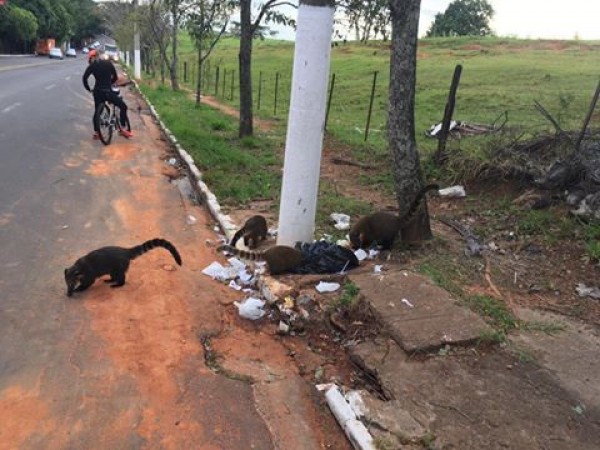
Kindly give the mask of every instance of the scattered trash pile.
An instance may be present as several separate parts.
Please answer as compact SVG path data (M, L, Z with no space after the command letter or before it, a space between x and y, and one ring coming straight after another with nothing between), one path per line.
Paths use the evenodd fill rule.
M216 261L212 263L201 272L221 282L227 282L230 288L243 292L247 295L242 301L235 302L240 316L250 320L257 320L269 314L272 319L279 319L279 330L283 335L302 328L302 323L310 316L306 306L314 299L307 295L298 295L292 288L269 277L260 277L265 271L265 264L257 261L255 271L250 271L246 263L235 257L230 257L228 261L229 265L225 266ZM311 243L302 243L295 247L303 253L303 263L290 272L297 274L345 274L346 271L359 265L359 260L354 253L349 249L327 241L322 240ZM340 288L340 284L322 281L315 286L318 293L333 292Z
M229 257L227 266L215 261L205 268L202 273L214 279L227 284L231 288L246 294L242 300L234 302L240 317L250 320L257 320L267 317L271 320L279 322L277 333L283 335L293 335L303 330L306 322L315 309L319 307L316 296L306 293L299 294L296 289L272 277L262 276L266 270L265 263L258 262L253 272L243 261L235 257ZM303 264L295 269L293 273L304 274L330 275L320 280L315 277L314 290L320 294L332 293L341 289L341 282L334 281L338 275L343 276L346 271L359 265L359 261L376 256L378 253L375 249L368 252L362 249L355 252L338 244L322 240L317 242L300 244L295 247L303 252L304 259ZM325 392L325 398L333 414L355 449L364 450L375 450L374 440L361 419L364 415L360 393L356 391L350 391L343 395L341 387L333 383L316 385L319 391ZM381 273L382 265L375 265L374 273ZM342 218L349 226L349 219Z
M459 139L468 136L480 135L492 133L497 131L502 127L497 127L494 125L472 124L460 121L450 120L448 133L449 137ZM442 122L434 124L425 132L426 136L433 138L439 138L442 130L443 123Z
M563 158L557 160L546 170L544 174L535 180L536 184L542 189L549 191L555 191L564 192L566 203L577 208L572 210L572 214L600 220L600 141L588 141L578 152L574 152Z

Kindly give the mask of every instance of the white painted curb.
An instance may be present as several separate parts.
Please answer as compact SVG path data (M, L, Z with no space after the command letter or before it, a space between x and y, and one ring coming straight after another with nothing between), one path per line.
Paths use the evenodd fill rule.
M357 450L376 450L371 435L362 422L358 420L353 410L344 397L337 386L333 386L327 390L325 395L328 405L353 446Z

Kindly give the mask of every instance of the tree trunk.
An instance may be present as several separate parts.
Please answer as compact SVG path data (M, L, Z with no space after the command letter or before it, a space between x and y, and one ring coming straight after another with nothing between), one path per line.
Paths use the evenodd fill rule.
M173 23L172 46L172 57L170 74L171 76L171 82L172 90L177 91L179 90L178 75L178 40L177 36L179 29L179 25L178 2L174 2L172 7Z
M239 59L240 93L240 110L239 137L249 136L253 136L253 110L251 66L252 50L252 45L254 29L251 23L251 0L240 0L240 15L241 29Z
M419 156L416 148L414 116L416 75L416 61L419 17L421 0L390 0L392 31L388 128L389 145L393 160L393 172L396 188L396 193L401 215L406 213L417 193L423 185ZM414 241L428 239L432 236L425 200L425 206L421 212L405 229L401 230L401 238L405 241Z
M201 101L201 96L202 80L203 82L202 75L203 61L202 54L202 50L198 48L198 57L197 72L198 70L196 89L196 105L200 105Z

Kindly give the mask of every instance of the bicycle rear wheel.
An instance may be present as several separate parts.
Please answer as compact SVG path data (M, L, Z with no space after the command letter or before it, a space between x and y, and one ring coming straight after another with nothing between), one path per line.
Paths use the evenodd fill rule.
M103 144L107 145L111 143L113 132L113 127L111 115L111 111L107 104L103 102L104 103L99 104L96 110L95 119L95 124L99 134L100 139Z
M125 127L122 127L120 123L120 108L117 106L115 106L115 120L116 126L118 130L124 129L127 131L131 131L131 129L130 122L128 117L126 117L126 122Z

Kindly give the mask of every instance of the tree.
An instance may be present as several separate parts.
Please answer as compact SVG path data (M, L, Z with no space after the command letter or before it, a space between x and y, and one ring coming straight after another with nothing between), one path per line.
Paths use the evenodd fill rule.
M338 4L344 12L347 22L347 28L354 31L356 40L366 43L369 39L373 38L377 39L380 35L383 40L387 40L389 36L390 20L388 0L341 0Z
M270 0L261 5L254 20L252 18L252 0L239 0L240 16L240 47L239 56L240 96L240 110L239 137L253 136L252 78L251 74L252 58L252 45L255 34L263 19L267 22L271 21L288 25L295 25L295 22L284 14L272 8L283 5L296 6L286 1Z
M12 40L26 48L28 44L36 38L38 24L34 15L28 10L14 6L8 8L5 26L5 31L6 35L11 37Z
M401 215L405 214L416 195L423 185L423 179L416 145L414 112L415 104L416 69L419 13L421 0L390 0L390 7L392 30L389 94L388 135L389 146L393 161L393 172L397 199ZM423 208L422 213L413 220L401 233L402 240L413 241L428 239L432 236L427 208Z
M188 17L187 25L189 34L192 38L198 54L198 73L196 89L196 104L200 104L201 95L202 77L204 63L212 51L214 47L226 30L233 5L230 1L216 0L202 0Z
M434 21L427 32L426 37L441 36L461 36L468 35L485 36L493 33L490 27L489 23L494 14L494 10L487 0L456 0L448 6L445 12L436 14Z
M179 90L178 67L178 33L189 8L195 4L190 0L151 0L150 6L149 23L150 27L157 42L162 61L168 70L172 89L175 91ZM171 50L171 55L168 54L168 48L170 44Z

